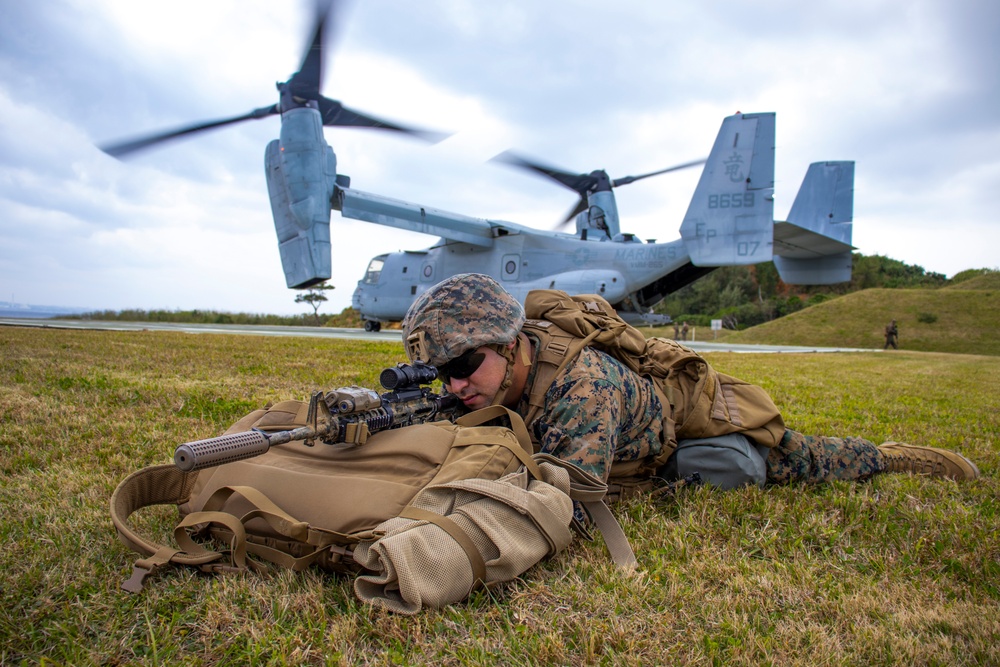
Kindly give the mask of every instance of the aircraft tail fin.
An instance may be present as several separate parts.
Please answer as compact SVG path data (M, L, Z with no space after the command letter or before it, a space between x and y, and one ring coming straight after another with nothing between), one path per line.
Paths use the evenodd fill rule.
M774 167L775 151L775 113L737 114L724 119L682 224L680 232L691 261L696 266L748 265L772 260Z
M853 211L854 161L830 161L811 164L790 210L787 222L774 222L774 262L783 281L792 284L830 284L849 281L851 277L852 261L851 252Z

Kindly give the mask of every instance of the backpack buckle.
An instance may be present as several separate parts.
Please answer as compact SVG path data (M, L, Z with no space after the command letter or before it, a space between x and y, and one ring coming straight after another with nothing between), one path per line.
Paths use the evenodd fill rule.
M122 583L121 587L128 592L135 594L140 593L143 588L143 583L146 577L154 571L156 566L146 568L139 565L140 561L134 565L132 574L129 579Z

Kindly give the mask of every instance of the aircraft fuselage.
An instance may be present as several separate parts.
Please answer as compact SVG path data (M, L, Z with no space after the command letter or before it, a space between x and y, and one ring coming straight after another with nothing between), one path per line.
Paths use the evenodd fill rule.
M645 243L629 235L621 235L614 240L585 240L566 234L543 235L536 230L526 233L507 227L494 227L499 232L489 248L467 243L442 241L429 249L386 254L375 257L354 292L353 305L365 320L400 321L415 297L444 278L459 273L473 272L489 274L503 284L520 301L533 289L558 289L571 293L598 293L613 304L619 304L636 291L688 263L689 259L681 240L664 243Z

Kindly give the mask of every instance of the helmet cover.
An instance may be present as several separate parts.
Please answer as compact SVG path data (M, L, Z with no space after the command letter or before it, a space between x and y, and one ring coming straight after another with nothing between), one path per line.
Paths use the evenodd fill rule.
M469 350L492 344L507 345L515 340L525 320L524 310L520 303L493 278L482 274L466 273L453 276L437 284L420 295L410 307L402 323L403 338L410 361L423 361L434 366L441 366Z

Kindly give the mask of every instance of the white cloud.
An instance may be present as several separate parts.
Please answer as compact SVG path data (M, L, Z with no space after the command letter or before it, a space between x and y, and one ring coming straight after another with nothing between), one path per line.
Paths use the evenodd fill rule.
M785 215L810 161L857 159L855 246L945 273L1000 264L995 212L1000 206L1000 126L995 116L1000 49L991 30L1000 9L970 0L945 5L927 0L900 5L889 0L650 3L624 7L588 0L561 3L374 0L348 6L331 33L324 92L353 108L399 122L456 132L434 147L386 133L335 129L325 133L355 188L449 210L548 228L574 203L574 195L541 179L484 161L508 147L569 170L607 169L612 176L643 173L707 155L722 118L734 112L777 111L776 216ZM271 118L189 137L121 164L101 154L91 142L125 138L208 119L230 117L276 101L274 81L287 79L301 59L312 4L184 0L160 5L124 0L59 0L41 5L7 3L0 41L0 294L16 292L20 301L85 307L204 308L299 313L281 273L263 174L264 147L279 132L280 120ZM661 241L674 238L698 176L697 169L645 180L617 191L624 229ZM433 238L346 220L332 215L335 251L330 310L344 308L370 257L379 253L429 246Z

